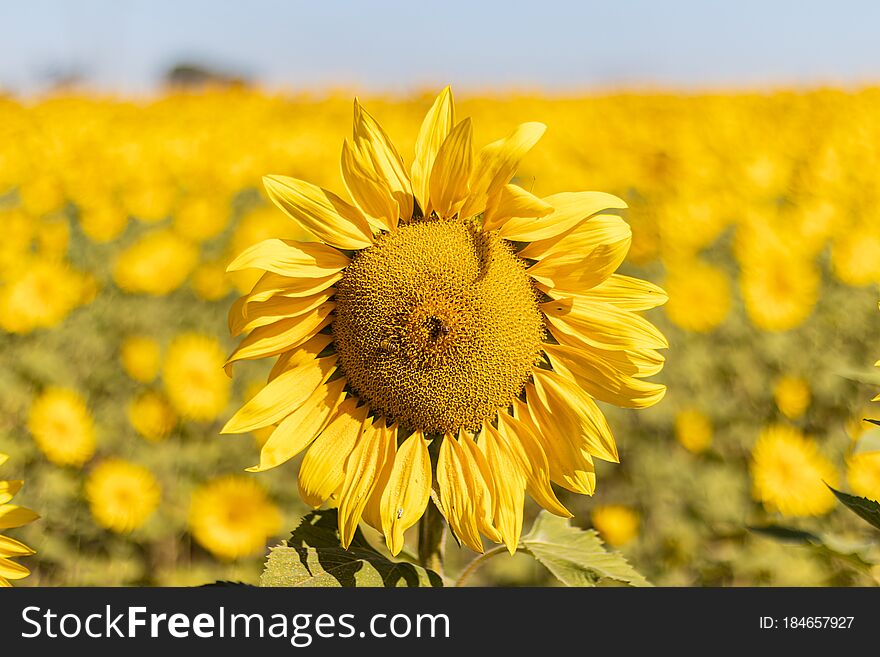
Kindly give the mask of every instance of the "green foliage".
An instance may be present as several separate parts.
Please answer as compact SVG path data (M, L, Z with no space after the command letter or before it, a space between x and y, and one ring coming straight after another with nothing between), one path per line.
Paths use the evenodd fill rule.
M817 555L838 560L859 571L866 573L874 566L870 553L873 544L856 543L831 535L822 536L796 528L772 524L770 525L748 527L749 531L762 535L780 542L803 546L809 548Z
M543 511L537 517L531 531L521 539L519 546L543 565L559 580L569 586L595 586L601 579L608 579L634 586L652 586L649 582L632 567L620 553L607 551L595 530L582 530L571 526L568 520Z
M360 530L356 531L353 541L347 550L340 543L337 531L337 510L312 511L303 520L286 543L272 548L259 585L266 587L431 587L442 586L442 579L434 572L410 563L394 562L383 556L368 543Z
M871 428L863 433L859 438L852 452L854 455L858 454L874 452L880 452L880 429ZM866 420L870 422L875 423L873 420Z
M874 527L880 530L880 505L877 501L844 493L828 486L840 502Z

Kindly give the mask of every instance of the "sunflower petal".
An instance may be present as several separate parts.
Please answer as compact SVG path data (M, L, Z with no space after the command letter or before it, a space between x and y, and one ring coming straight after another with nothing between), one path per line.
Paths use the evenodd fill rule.
M344 467L346 460L356 445L368 412L368 406L357 407L357 397L348 397L339 407L333 419L310 446L303 458L298 475L298 486L301 497L308 504L316 508L331 498L337 489L343 484L345 477Z
M436 479L439 493L440 509L451 529L458 538L474 551L482 553L483 549L477 522L477 513L474 505L475 491L475 484L472 477L472 472L463 465L463 449L452 435L447 433L444 437L440 448L436 470Z
M23 480L0 480L0 504L7 504L21 488L23 484Z
M462 448L461 453L463 465L470 471L473 483L474 503L477 525L482 533L493 541L499 543L503 541L500 531L493 524L495 489L495 483L493 474L489 467L485 456L469 433L460 430L458 443Z
M269 383L232 416L221 430L222 434L247 432L276 423L295 411L307 401L313 392L323 384L330 377L337 367L337 357L333 355L322 358L309 360L284 372Z
M373 489L364 508L362 518L366 523L378 531L382 531L383 521L382 517L381 498L388 484L395 463L397 452L397 439L398 427L395 423L392 427L384 427L383 449L384 449L383 463L378 475Z
M548 203L554 208L553 212L542 217L532 218L512 218L500 227L502 237L515 241L534 242L540 240L547 240L567 232L588 218L606 209L622 209L627 207L626 203L613 195L600 192L565 192L545 197L544 201Z
M511 134L504 138L486 145L480 152L471 176L469 196L461 212L462 216L471 216L483 211L501 192L502 187L511 181L515 174L521 160L541 138L546 130L546 125L536 122L529 122L518 125Z
M387 448L387 433L384 429L384 422L374 425L367 421L364 425L357 443L345 463L345 478L339 494L338 519L339 534L342 545L347 548L351 542L366 505L375 487L384 465Z
M572 419L570 414L566 415L565 427L554 414L557 409L548 407L547 402L538 395L534 384L528 383L526 389L528 416L521 416L520 420L527 421L545 449L552 481L567 489L581 494L592 495L595 489L596 477L592 459L589 453L578 445L581 441L578 418ZM564 410L568 404L564 404L560 410Z
M413 190L425 216L429 216L431 209L430 205L429 186L430 175L439 149L455 124L454 102L451 89L448 85L434 101L421 126L415 145L415 158L411 167Z
M624 373L611 364L609 360L602 360L593 352L561 345L544 345L544 349L555 369L568 376L575 384L594 397L602 401L626 408L646 408L659 402L666 393L665 385L646 381ZM628 352L620 351L611 353L624 355ZM638 366L629 361L630 366Z
M327 334L319 333L298 347L280 354L267 379L267 383L272 381L282 373L296 367L307 364L317 358L332 341L332 336Z
M591 215L564 232L549 238L531 242L518 252L522 258L537 260L570 252L576 250L581 253L587 253L601 244L611 244L627 240L631 241L632 232L628 223L622 218L616 215L599 213Z
M254 268L271 271L283 276L298 278L318 278L334 274L342 270L349 264L350 260L347 256L336 248L315 242L301 242L277 239L268 239L257 243L246 249L227 266L226 271L231 272Z
M528 274L544 286L561 290L570 290L579 291L588 290L606 280L622 263L629 249L630 240L624 240L611 244L601 244L588 251L574 249L564 253L558 253L540 260L527 269Z
M324 385L319 385L303 404L279 423L262 447L260 454L260 464L246 469L250 472L262 472L281 465L298 454L304 449L309 446L325 427L344 398L345 378L340 378Z
M366 216L369 223L381 230L392 231L397 228L400 213L397 202L392 195L387 183L378 177L372 169L366 164L362 155L358 152L345 139L343 146L341 161L341 168L343 180L348 191L357 206Z
M399 207L400 216L408 221L412 216L414 207L411 183L402 159L388 136L374 118L354 99L354 118L353 135L355 146L367 161L371 162L378 178L385 181Z
M381 512L382 530L385 536L387 546L392 555L397 555L404 546L404 532L416 523L423 514L429 501L432 481L431 464L427 443L422 432L418 431L410 436L399 448L387 483L381 495Z
M498 434L506 440L512 454L518 461L522 470L526 476L528 492L536 502L549 511L562 517L572 517L571 512L560 502L551 486L550 470L546 453L530 424L520 419L524 416L528 417L528 412L521 401L514 400L514 416L504 413L498 414Z
M264 301L244 305L243 312L233 305L230 309L228 320L230 335L236 336L273 323L280 320L294 318L306 313L329 301L335 293L335 288L330 288L314 295L303 297L290 297L276 296Z
M296 347L305 342L331 323L332 319L329 315L335 307L335 303L327 302L302 315L288 319L282 319L271 324L254 329L239 345L228 358L225 365L229 365L240 360L250 360L275 355Z
M600 349L659 349L668 347L668 341L654 325L635 313L619 309L607 303L595 302L579 297L556 300L540 304L541 309L548 321L555 337L559 335L569 335Z
M538 197L516 185L508 184L503 186L496 202L488 206L484 214L483 221L484 230L493 230L498 228L513 217L542 217L553 212L553 207Z
M308 278L300 279L281 276L272 272L266 272L258 281L250 293L240 298L237 303L241 303L242 307L250 303L264 302L274 296L280 296L293 298L315 294L328 288L343 277L341 273L326 276L318 278Z
M592 398L570 380L556 373L543 370L534 370L533 376L536 393L543 403L543 407L549 410L561 429L579 446L593 456L610 462L619 462L617 447L606 419Z
M510 553L514 554L521 534L526 485L526 477L518 460L513 456L506 440L489 423L483 422L479 445L494 478L493 521Z
M548 289L547 294L553 298L559 298L567 296L581 297L588 301L609 303L619 309L635 312L647 310L660 306L668 301L668 296L664 290L656 285L647 281L618 274L613 274L605 280L592 288L578 292L571 292L553 289Z
M15 562L5 558L0 558L0 577L12 580L22 579L30 574L29 569Z
M0 506L0 529L8 529L20 527L33 521L41 517L36 513L29 509L15 505L5 504Z
M472 125L470 119L466 118L452 129L438 151L429 179L429 190L432 208L442 218L452 217L459 211L468 194L468 179L473 163L471 140L472 140Z
M284 176L264 176L263 181L270 198L275 204L300 225L328 245L342 249L357 250L370 246L373 241L369 225L360 212L333 193L306 182Z
M0 556L10 557L27 556L35 554L35 551L26 545L16 540L9 537L0 535Z

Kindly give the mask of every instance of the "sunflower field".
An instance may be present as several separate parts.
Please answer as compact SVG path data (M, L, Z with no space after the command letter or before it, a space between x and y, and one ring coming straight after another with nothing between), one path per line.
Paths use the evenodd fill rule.
M668 387L662 402L638 412L601 404L616 438L621 463L596 462L596 493L588 497L557 491L579 527L592 527L654 585L691 586L880 585L878 533L838 503L828 486L876 501L880 496L880 429L863 419L880 416L871 403L880 387L872 366L880 355L880 183L880 88L765 93L461 96L457 114L473 118L475 143L497 140L522 122L541 120L548 132L517 169L515 183L538 197L568 190L599 190L624 199L633 242L620 272L662 286L670 299L645 315L670 341L658 381ZM235 346L226 318L231 304L259 280L256 269L227 272L227 267L243 250L267 238L315 239L271 204L261 181L267 173L301 178L345 196L338 173L342 139L352 131L350 93L279 95L236 86L131 99L62 92L36 99L0 98L0 449L7 456L0 475L25 482L15 501L41 517L9 532L36 553L16 560L31 571L0 572L20 585L196 585L222 580L258 582L269 546L278 545L310 510L297 493L298 459L262 474L248 473L269 434L219 435L225 422L263 387L271 365L244 360L229 377L223 365ZM361 98L408 159L434 94ZM553 582L543 567L520 553L496 556L471 577L474 584L543 585ZM473 555L451 543L446 553L450 571L461 570ZM378 533L364 527L365 537L384 551ZM539 510L527 502L526 527Z

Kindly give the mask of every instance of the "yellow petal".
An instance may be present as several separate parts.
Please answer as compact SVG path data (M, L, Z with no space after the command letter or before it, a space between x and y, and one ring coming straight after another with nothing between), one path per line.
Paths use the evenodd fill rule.
M546 240L560 235L574 228L589 217L607 209L621 209L627 207L625 202L614 196L600 192L566 192L545 197L544 200L554 208L553 212L545 216L536 218L512 218L500 227L501 236L510 240L532 242L539 240Z
M655 404L663 398L666 390L665 385L645 381L637 377L655 375L662 366L662 356L659 364L652 363L649 358L653 351L640 352L618 351L614 352L594 350L588 346L584 348L576 348L563 345L547 345L543 348L549 357L554 369L568 375L575 383L589 394L602 401L626 408L645 408ZM623 372L624 367L628 369L629 373Z
M647 310L662 305L668 301L668 296L663 289L647 281L613 273L609 278L589 289L578 292L548 289L547 294L553 298L559 298L567 296L581 297L589 301L608 303L620 309L635 312Z
M234 306L229 309L228 326L231 335L236 336L273 323L280 320L297 317L315 309L332 298L335 293L335 288L330 288L314 295L303 297L290 297L276 296L264 301L244 305L243 312Z
M239 271L250 268L256 268L274 272L280 275L297 278L318 278L339 272L349 264L350 260L345 254L333 247L314 242L308 243L277 239L268 239L257 243L246 249L227 266L227 272Z
M7 504L21 488L23 484L23 480L0 480L0 504Z
M35 551L26 545L9 537L0 535L0 556L10 557L25 556L35 554Z
M382 448L384 450L383 461L374 486L363 511L362 518L365 522L378 531L382 531L383 524L381 500L393 470L397 453L397 446L398 424L384 428Z
M329 315L335 307L335 303L327 302L304 314L293 318L280 320L268 325L257 328L241 341L239 345L227 359L226 365L242 360L249 360L272 356L294 348L305 342L331 323L332 319Z
M29 523L41 517L32 510L26 508L8 504L0 505L0 529L7 529L19 527Z
M434 101L421 126L415 145L415 158L411 167L413 190L425 217L430 215L429 181L434 162L441 146L455 124L454 102L451 89L448 85Z
M268 377L267 382L271 382L282 373L289 370L309 363L318 357L332 341L332 336L325 333L319 333L298 347L280 354Z
M511 181L522 159L545 133L546 125L535 122L528 122L520 125L508 136L485 146L480 152L471 177L469 196L462 209L461 216L466 217L475 215L483 211L501 191L502 187Z
M432 208L442 218L452 217L457 213L468 194L468 180L473 162L471 142L472 138L472 122L467 118L454 127L442 144L437 154L429 179L429 190Z
M528 422L523 421L522 416L528 417L528 412L521 401L514 400L514 417L504 412L498 415L498 434L507 441L512 456L518 460L521 470L526 474L527 490L536 502L549 511L562 517L573 517L571 513L558 499L551 485L549 464L544 448Z
M344 547L348 547L352 540L364 510L385 464L385 459L388 449L387 433L383 421L371 425L368 420L364 425L357 443L345 463L345 478L339 495L338 518L340 539Z
M366 164L362 155L353 148L346 139L343 144L341 163L342 176L346 187L355 203L365 215L371 224L381 230L392 231L397 228L400 213L397 202L394 198L386 181L378 177L371 167Z
M557 418L553 416L554 409L547 408L544 402L537 393L534 384L528 383L526 387L528 417L522 415L521 419L530 423L534 434L538 437L546 453L552 481L567 489L581 494L592 495L595 489L595 470L590 454L579 446L581 439L577 420L573 421L567 415L568 425L563 427Z
M318 278L308 278L300 279L281 276L272 272L266 272L258 281L250 293L242 297L237 303L240 303L242 308L247 304L265 301L274 296L294 297L309 296L329 288L342 277L341 273L326 276Z
M298 477L298 486L301 497L309 505L317 508L331 497L344 481L345 475L344 467L346 460L355 446L367 416L368 410L367 406L357 407L357 397L348 397L339 407L335 416L308 449L302 461Z
M8 460L9 456L3 453L0 453L0 465L2 465Z
M513 217L540 217L545 216L553 212L553 207L538 197L516 185L508 184L503 186L496 202L489 206L484 213L483 222L484 230L493 230L498 228Z
M559 432L567 435L576 447L584 449L591 455L607 461L619 462L617 447L606 419L592 398L569 379L556 373L545 370L534 370L533 375L535 391L542 406L558 425Z
M270 199L289 216L323 242L337 248L349 250L360 250L373 244L372 233L367 222L358 210L341 199L333 193L306 182L284 176L264 176L263 181Z
M4 558L0 558L0 577L12 580L22 579L23 578L30 574L30 571L25 567L13 561Z
M440 447L436 471L440 505L440 509L455 536L473 550L482 553L483 549L477 522L477 514L474 504L475 488L471 473L463 463L462 448L451 434L446 434Z
M668 342L661 332L652 324L637 314L616 308L610 304L587 300L582 297L553 300L539 305L549 323L554 335L570 335L600 349L659 349L668 347Z
M474 503L477 525L481 533L495 542L501 543L502 537L497 527L493 523L495 488L495 483L493 473L490 469L484 454L477 445L474 439L468 432L460 431L458 443L462 448L460 454L465 471L470 473L470 478L473 482L471 490L474 496Z
M493 521L510 553L514 555L522 529L523 509L526 486L526 477L517 459L513 456L506 440L488 423L484 421L480 437L479 447L485 456L487 464L493 475L495 488L493 499Z
M619 216L611 214L595 214L581 221L568 230L551 238L531 242L518 252L522 258L540 260L544 258L567 253L575 249L585 254L601 244L611 244L626 240L631 241L632 232L628 223Z
M630 241L628 239L611 244L600 244L590 251L582 250L575 246L572 250L548 256L528 268L527 273L549 289L570 290L578 292L586 291L605 281L622 263L629 249Z
M339 378L317 388L303 404L279 423L262 447L260 455L260 464L246 469L251 472L262 472L282 464L297 455L313 441L327 425L344 397L345 378Z
M0 588L10 588L13 586L12 585L9 581L2 577L0 577Z
M410 180L402 159L388 136L374 118L354 99L354 119L353 134L355 146L367 161L371 163L377 177L385 181L399 207L400 216L407 220L412 217L414 205Z
M430 495L432 481L430 456L424 435L419 431L410 436L399 448L387 483L381 495L381 510L382 530L385 536L387 546L392 555L397 555L404 546L404 532L416 523L425 511Z
M305 362L286 371L270 382L230 418L221 431L222 434L247 432L276 423L292 413L306 402L314 391L323 385L336 369L338 358L334 355Z

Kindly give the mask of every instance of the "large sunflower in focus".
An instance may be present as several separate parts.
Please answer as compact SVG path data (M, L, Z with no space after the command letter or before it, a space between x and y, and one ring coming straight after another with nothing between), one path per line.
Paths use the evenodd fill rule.
M595 400L630 408L648 407L661 399L666 387L644 379L661 371L664 360L657 350L668 346L662 333L636 313L663 304L667 295L653 284L614 273L630 248L631 229L620 217L602 211L627 207L619 198L599 192L560 193L541 199L510 182L522 157L537 143L546 126L529 122L473 154L471 119L456 121L451 91L447 87L434 102L420 129L410 169L376 121L355 100L353 139L342 146L341 172L353 205L333 193L303 181L275 175L263 179L272 201L318 240L312 243L269 238L247 249L230 264L229 271L256 268L266 273L229 311L231 333L247 335L227 361L278 357L266 386L228 421L223 433L241 433L276 425L251 472L274 468L308 448L300 467L299 486L303 500L316 507L327 502L338 506L340 538L348 545L361 518L381 532L394 555L403 548L403 532L421 518L431 495L457 537L474 550L482 551L481 534L514 550L521 530L525 492L554 514L571 516L555 495L551 482L576 493L592 495L595 485L594 458L618 462L613 435Z

